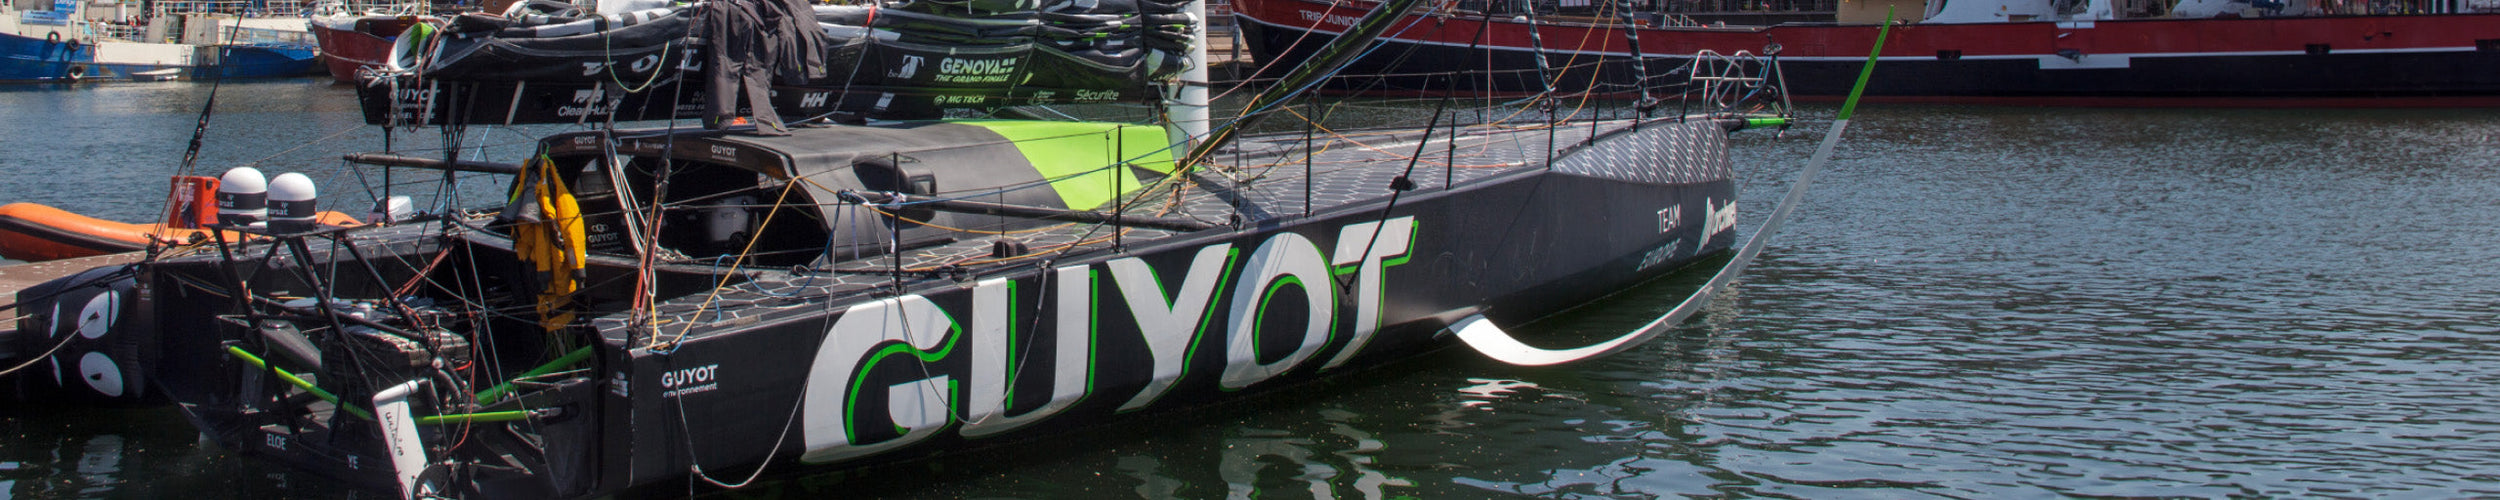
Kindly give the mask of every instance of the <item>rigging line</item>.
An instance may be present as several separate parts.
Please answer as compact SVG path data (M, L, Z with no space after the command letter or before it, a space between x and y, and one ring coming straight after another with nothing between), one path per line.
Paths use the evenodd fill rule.
M1430 143L1430 135L1437 126L1450 98L1445 96L1425 130L1425 136L1418 141L1416 152L1411 156L1405 169L1391 184L1391 196L1375 221L1371 236L1364 250L1357 258L1367 261L1371 259L1382 236L1386 231L1386 222L1390 217L1401 198L1403 193L1414 188L1411 176L1415 166L1424 154L1425 149Z
M648 330L652 341L657 341L658 293L656 268L660 262L658 239L661 220L665 215L665 201L668 175L673 169L679 117L671 111L662 134L662 150L654 167L654 178L649 211L644 213L630 187L612 190L620 205L620 212L630 212L631 216L625 223L630 228L641 225L642 231L630 234L636 237L635 285L625 335L629 344L640 331ZM613 170L610 179L630 179L633 172L632 164L614 153L614 144L618 139L611 128L607 133L596 168ZM682 102L686 85L682 83L686 70L681 64L677 69L681 83L673 87L672 102Z
M699 456L694 452L695 448L691 425L685 419L685 397L676 398L681 434L687 447L690 470L695 477L715 486L728 489L740 489L750 484L772 465L772 461L786 443L789 431L801 415L800 409L804 408L811 382L803 385L796 402L792 406L779 435L774 441L774 445L747 478L735 483L725 483L711 477L701 468Z
M436 284L437 288L445 288L467 308L477 330L471 334L474 344L480 344L479 349L491 357L482 359L501 359L497 343L484 341L495 336L493 332L494 322L487 318L500 317L526 324L534 324L537 318L523 318L518 315L521 306L512 307L509 312L496 310L485 306L483 302L472 302L467 297L484 297L486 290L479 265L455 266L455 270L463 268L468 271L469 279L463 284L474 289L474 294ZM501 362L482 363L476 370L493 380L502 380L509 376ZM468 263L478 262L476 245L460 245ZM534 411L529 398L514 398L515 405L526 411ZM535 422L530 420L523 420L523 425L529 426L533 432L539 431Z
M606 76L628 94L646 92L658 79L659 75L668 72L662 68L653 68L649 77L639 85L629 85L616 75L615 69L617 65L613 57L612 34L617 29L610 29L599 32L603 50L602 56L607 67ZM666 64L671 43L662 43L660 52L653 64ZM694 9L696 17L702 16L705 9ZM609 113L612 126L616 112ZM699 26L702 20L697 19L692 22ZM625 13L624 16L631 17L633 13ZM671 112L672 119L676 114Z
M1889 9L1887 18L1843 108L1814 155L1768 220L1745 242L1732 259L1694 294L1687 297L1667 313L1640 327L1616 338L1583 347L1557 350L1525 345L1478 313L1462 319L1449 327L1469 347L1501 362L1522 366L1541 366L1572 362L1620 352L1638 346L1668 330L1696 312L1747 267L1799 204L1818 173L1829 161L1873 72L1891 24Z
M1312 20L1312 24L1299 30L1301 34L1296 37L1294 41L1281 50L1276 51L1277 54L1285 54L1300 46L1318 32L1319 28L1326 20L1335 15L1340 6L1350 9L1351 2L1331 2L1321 14L1319 19ZM1235 92L1248 89L1252 80L1246 79L1226 91L1208 98L1210 102L1229 96ZM1279 57L1261 63L1260 67L1252 72L1253 75L1264 74L1281 62L1283 58ZM1240 42L1237 37L1234 43Z
M33 297L20 297L18 301L0 306L0 310L14 309L26 303L54 298L74 290L121 277L127 274L132 274L136 272L135 267L125 264L123 268L109 274L97 277L81 283L61 287L49 293Z
M719 281L689 316L684 327L664 345L657 343L652 347L654 351L673 351L676 346L698 323L703 313L711 309L713 303L718 297L721 289L727 287L729 279L738 273L754 247L763 238L751 237L737 259L732 264L729 272L722 275ZM782 210L768 210L765 217L759 224L756 232L760 235L763 231ZM777 209L785 200L798 183L785 183L783 191L776 200Z
M1649 73L1648 60L1643 54L1639 34L1640 26L1635 24L1630 0L1618 0L1618 2L1609 2L1607 8L1616 11L1621 20L1621 30L1627 38L1635 75L1635 80L1640 99L1635 106L1637 113L1633 122L1637 125L1641 117L1646 117L1655 106L1657 102L1652 95L1647 83ZM1591 81L1600 81L1594 77Z
M247 164L259 164L315 144L338 138L347 134L362 130L361 126L340 131L318 139L300 143L295 146L246 163Z
M1533 0L1521 0L1520 4L1526 12L1526 18L1535 61L1538 67L1538 76L1545 89L1540 95L1549 95L1555 92L1555 81L1561 76L1548 74L1550 66L1539 28L1540 23ZM1584 37L1582 46L1586 46Z
M1398 143L1379 145L1372 145L1361 141L1357 135L1349 135L1312 122L1317 130L1328 133L1331 137L1359 148L1385 155L1390 159L1417 159L1416 156L1402 154L1386 150L1390 147L1404 147L1406 143ZM1514 166L1510 164L1480 164L1456 165L1452 163L1422 159L1425 164L1469 168L1497 168ZM1454 130L1441 141L1454 148L1460 139L1456 130L1459 126L1454 126ZM1353 165L1368 163L1360 160L1341 160L1321 163ZM1333 149L1334 144L1318 149L1317 154L1324 154ZM1470 147L1473 148L1491 148L1490 143ZM1282 164L1272 163L1263 166L1271 169ZM1428 136L1418 140L1425 143L1433 142ZM1300 116L1298 112L1287 110L1287 112ZM1241 168L1258 168L1261 166L1246 166ZM1379 134L1358 134L1362 135L1381 135ZM1254 179L1266 176L1262 174ZM1343 171L1340 169L1327 172Z
M875 213L914 224L947 231L966 233L992 235L1006 235L1027 234L1051 231L1076 225L1074 222L1017 230L985 230L961 228L936 224L930 221L924 221L908 217L896 212L890 212L879 209L874 205L868 204L859 204L864 208Z
M177 171L176 175L188 176L195 172L198 156L204 145L204 136L210 124L224 77L224 68L210 72L213 76L211 90L204 104ZM159 213L158 221L169 221L176 215L178 209L172 202L179 186L169 186L168 195L162 199L164 203ZM241 24L237 23L229 29L228 40L238 37ZM162 239L170 234L167 228L160 226L156 232L157 239Z
M50 358L66 346L74 339L81 335L74 333L62 336L62 340L50 349L40 355L28 358L26 362L0 371L0 376L6 376Z
M1186 156L1176 160L1175 172L1187 172L1208 161L1216 150L1237 139L1243 129L1253 126L1296 96L1316 88L1343 71L1354 61L1371 54L1387 44L1372 43L1416 4L1417 0L1388 0L1377 5L1354 23L1348 30L1319 49L1316 62L1307 60L1275 86L1253 97L1250 105L1234 119L1207 133L1206 139L1194 146ZM1421 24L1416 22L1400 29L1400 33Z

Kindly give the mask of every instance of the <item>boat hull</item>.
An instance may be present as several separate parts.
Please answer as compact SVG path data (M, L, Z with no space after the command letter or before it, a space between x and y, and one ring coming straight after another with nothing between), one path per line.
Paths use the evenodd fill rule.
M78 80L73 75L84 76L93 64L93 48L80 44L71 44L59 40L0 33L0 82L65 82Z
M181 79L201 79L213 76L228 78L269 78L303 76L313 72L316 54L312 48L280 45L243 45L207 47L172 44L149 44L108 41L88 44L0 33L0 82L64 82L131 80L153 81L167 79L160 73L168 69L179 70Z
M1128 244L980 274L897 277L837 273L740 282L714 290L714 275L661 276L659 313L673 318L655 331L631 326L627 310L584 311L598 335L582 370L490 407L527 411L532 441L447 425L421 428L424 443L447 443L454 435L528 465L532 474L503 476L486 469L428 470L412 477L488 494L578 498L682 479L689 470L744 470L761 464L819 470L926 457L1253 398L1449 346L1448 325L1474 313L1512 323L1536 319L1677 270L1733 245L1734 190L1719 125L1662 123L1608 135L1557 154L1548 167L1519 165L1408 191L1396 197L1349 198L1353 185L1317 187L1310 215L1268 214L1233 228L1135 233ZM223 446L378 489L396 490L402 477L388 467L380 426L333 412L301 413L269 398L285 387L257 359L278 365L282 349L253 331L217 320L238 310L211 287L228 272L217 258L158 261L142 279L163 324L220 325L216 334L169 336L153 379ZM496 273L517 259L512 241L481 232L444 240L435 226L401 226L359 236L359 257L327 249L293 261L311 270L358 258L382 269L332 274L326 284L336 297L372 296L436 267L427 261L452 255L440 268ZM262 274L255 291L302 295L309 283ZM374 407L375 390L323 378L353 406ZM599 146L558 139L551 157L595 151ZM587 280L601 283L627 266L594 263ZM829 285L835 294L799 293Z
M323 18L310 23L310 30L318 43L323 65L337 83L357 84L360 69L382 67L390 53L396 37L415 24L432 20L411 16L363 16L348 18Z
M314 47L269 45L222 46L216 65L206 68L193 68L194 74L205 69L213 68L217 76L224 78L271 78L298 77L313 74L318 68L318 52Z
M2086 104L2270 103L2357 100L2379 104L2500 102L2500 14L2117 20L2075 23L1907 24L1893 31L1865 95L1876 100L2073 103ZM1345 89L1398 93L1531 93L1544 90L1528 23L1507 19L1487 20L1460 15L1438 21L1420 12L1382 38L1383 47L1353 64L1344 74L1389 76L1341 79ZM1682 65L1698 51L1763 53L1774 42L1793 96L1842 97L1872 49L1875 25L1798 24L1757 27L1642 28L1638 35L1651 72L1667 83L1683 82ZM1558 90L1633 94L1630 46L1621 30L1549 23L1537 27ZM1240 0L1235 11L1247 42L1266 67L1289 67L1336 30L1347 8L1303 0Z

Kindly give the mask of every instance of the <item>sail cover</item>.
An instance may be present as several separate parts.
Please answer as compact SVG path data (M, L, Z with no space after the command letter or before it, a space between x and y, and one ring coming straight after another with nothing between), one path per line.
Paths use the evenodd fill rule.
M1183 11L1184 2L1168 0L981 0L968 2L912 2L870 6L814 6L810 12L822 34L823 72L800 80L775 80L764 99L781 117L795 119L840 112L881 119L935 118L1010 105L1091 102L1144 102L1161 97L1155 87L1184 71L1197 19ZM699 117L716 68L710 53L723 45L703 30L707 3L611 14L463 15L432 39L418 41L421 61L365 81L359 91L368 123L384 125L562 123Z

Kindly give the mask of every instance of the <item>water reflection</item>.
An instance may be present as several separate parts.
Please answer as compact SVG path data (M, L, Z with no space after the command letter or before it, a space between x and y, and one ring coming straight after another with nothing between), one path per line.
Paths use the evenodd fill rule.
M1229 431L1237 435L1224 439L1218 473L1228 486L1226 497L1238 499L1275 497L1283 493L1271 485L1262 493L1263 478L1285 478L1302 483L1312 498L1359 498L1376 500L1391 497L1386 488L1412 487L1411 481L1392 477L1375 468L1376 454L1383 452L1386 444L1371 433L1358 429L1351 423L1358 415L1342 409L1330 408L1317 413L1327 425L1327 433L1318 439L1280 429L1236 428Z

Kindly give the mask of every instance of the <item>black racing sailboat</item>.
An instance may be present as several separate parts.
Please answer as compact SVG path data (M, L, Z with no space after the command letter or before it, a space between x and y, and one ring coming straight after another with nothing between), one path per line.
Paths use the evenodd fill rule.
M1437 105L1422 127L1255 126L1368 45L1346 36L1291 79L1275 82L1212 132L1181 124L1032 119L1002 113L1028 104L1182 101L1196 17L1174 5L1120 1L919 3L832 8L717 0L688 7L610 14L557 13L464 18L434 37L406 37L396 69L363 92L374 124L594 123L697 116L709 126L601 127L544 138L524 165L393 160L513 175L505 206L375 226L224 226L264 238L160 257L93 283L65 281L30 291L29 312L103 300L132 320L102 327L142 339L115 377L166 395L222 447L403 496L588 497L690 478L731 488L749 471L830 469L924 457L1277 392L1463 342L1509 362L1546 365L1629 348L1655 328L1578 352L1530 349L1491 325L1526 322L1676 271L1736 244L1730 132L1789 123L1777 78L1739 76L1716 85L1657 89L1701 112L1661 117L1656 99L1610 115L1549 104L1568 95L1458 113ZM1414 4L1387 3L1356 24L1375 33ZM48 346L67 323L37 313L22 323ZM1714 58L1751 76L1776 71L1776 62L1747 56ZM938 50L939 41L998 50Z

